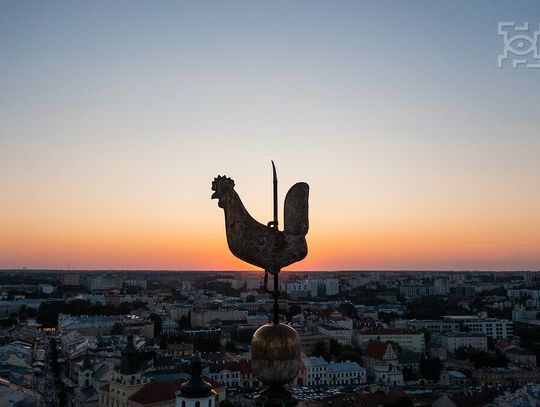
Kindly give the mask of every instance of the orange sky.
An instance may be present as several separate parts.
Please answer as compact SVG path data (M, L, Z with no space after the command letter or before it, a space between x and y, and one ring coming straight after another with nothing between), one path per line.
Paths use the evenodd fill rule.
M301 270L376 269L513 270L540 269L540 82L537 69L497 67L497 57L504 45L497 33L497 21L531 21L540 16L536 3L506 4L490 7L478 1L456 6L450 2L386 2L314 3L245 2L234 3L176 2L128 7L123 3L61 2L53 6L44 2L0 2L0 268L145 269L252 269L227 251L222 210L210 199L212 178L221 173L232 177L249 213L266 225L272 215L271 158L276 161L279 178L280 214L286 190L298 180L310 183L309 257L292 268Z

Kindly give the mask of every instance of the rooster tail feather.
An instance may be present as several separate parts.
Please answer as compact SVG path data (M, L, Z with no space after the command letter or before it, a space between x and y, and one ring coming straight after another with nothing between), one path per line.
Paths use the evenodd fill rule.
M307 183L299 182L292 186L286 195L284 207L284 233L294 235L300 235L305 236L307 233L309 228L308 215L308 205L309 187Z

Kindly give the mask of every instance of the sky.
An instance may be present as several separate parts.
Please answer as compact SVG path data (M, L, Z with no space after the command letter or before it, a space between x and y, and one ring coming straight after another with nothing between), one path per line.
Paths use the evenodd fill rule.
M310 184L308 256L291 270L401 269L428 270L539 270L540 262L540 69L496 65L505 43L497 33L498 22L528 23L540 30L540 3L536 1L258 1L91 1L1 1L0 10L0 268L253 270L252 266L235 258L227 249L223 212L211 198L211 182L217 174L231 176L247 210L264 224L272 218L271 158L277 163L281 214L287 189L300 180Z

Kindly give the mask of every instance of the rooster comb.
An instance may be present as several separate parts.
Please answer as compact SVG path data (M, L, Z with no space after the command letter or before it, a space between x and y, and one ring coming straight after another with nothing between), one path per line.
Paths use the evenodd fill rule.
M223 186L228 186L226 187L234 188L235 185L234 180L226 176L222 176L218 175L214 180L213 184L219 184Z

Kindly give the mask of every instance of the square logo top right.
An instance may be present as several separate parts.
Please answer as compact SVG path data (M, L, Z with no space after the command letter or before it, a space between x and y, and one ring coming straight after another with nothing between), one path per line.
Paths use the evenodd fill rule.
M537 30L528 28L530 23L526 22L522 25L518 25L514 22L498 22L498 35L502 37L504 44L503 53L498 55L498 61L497 66L501 69L507 66L511 66L511 68L516 69L520 67L527 68L540 68L539 40L540 38L540 22Z

